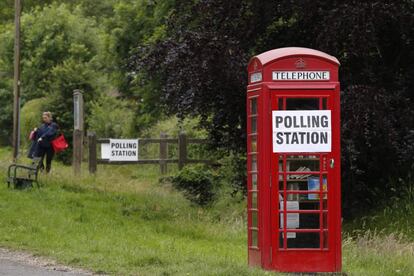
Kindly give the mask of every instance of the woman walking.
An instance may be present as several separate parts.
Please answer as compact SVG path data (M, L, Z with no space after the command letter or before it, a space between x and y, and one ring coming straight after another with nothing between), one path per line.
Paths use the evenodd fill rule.
M46 156L46 173L49 173L51 169L51 165L54 155L54 151L51 143L56 137L58 129L58 125L53 121L52 114L51 112L43 112L42 117L43 122L41 126L33 130L32 139L34 143L31 150L32 156L41 158L39 165L39 169L44 170L44 159Z

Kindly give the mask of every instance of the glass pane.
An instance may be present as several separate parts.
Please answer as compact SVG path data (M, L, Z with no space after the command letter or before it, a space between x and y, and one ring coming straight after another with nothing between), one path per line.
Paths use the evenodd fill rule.
M323 110L327 110L327 98L323 98L322 101L322 108Z
M251 171L257 171L257 159L256 155L251 155Z
M278 110L283 110L283 98L278 98Z
M324 231L323 236L323 248L326 248L324 249L328 248L328 232L326 231Z
M325 176L322 177L322 185L320 185L320 177L318 176L316 177L309 177L307 182L308 186L308 190L310 191L321 192L319 191L325 192L327 192L328 188L327 177ZM320 198L320 194L308 194L308 200L319 200ZM326 193L323 195L323 199L327 199L327 195Z
M301 174L288 174L286 175L287 179L287 190L311 191L315 193L319 192L320 185L319 184L320 179L318 174L311 174L306 172L308 171L303 171L299 173ZM323 178L323 183L322 187L323 191L327 191L328 187L328 185L326 175L324 175ZM283 191L283 180L279 180L279 189ZM313 197L309 197L310 200ZM283 176L283 174L279 175Z
M319 98L286 98L286 110L319 110Z
M252 188L250 189L254 190L257 190L257 174L253 174L251 175L252 179Z
M251 115L253 115L257 114L257 98L252 98L250 101L250 111Z
M287 243L287 248L320 248L320 236L319 232L311 232L309 233L288 233L287 238L288 236ZM282 235L283 237L283 233L281 233Z
M257 117L251 117L251 133L257 133Z
M257 192L251 192L251 208L256 209L257 209Z
M308 196L312 196L319 197L319 194L305 194L291 193L287 192L287 201L289 202L291 201L298 202L299 206L299 210L312 210L319 211L320 209L320 200L310 200L309 201ZM322 202L322 210L327 210L327 199L323 199ZM284 195L283 191L281 192L280 193L280 202L282 202L283 201Z
M251 246L258 247L258 234L257 230L251 230Z
M257 138L256 136L252 136L251 139L251 152L257 152Z
M328 229L328 212L327 214L326 212L322 214L323 218L323 229Z
M287 157L286 166L286 171L319 171L320 169L320 165L319 156L313 155L309 155L311 156L289 156ZM283 170L283 167L279 166L280 169Z
M258 220L257 211L251 211L252 221L252 227L258 227Z

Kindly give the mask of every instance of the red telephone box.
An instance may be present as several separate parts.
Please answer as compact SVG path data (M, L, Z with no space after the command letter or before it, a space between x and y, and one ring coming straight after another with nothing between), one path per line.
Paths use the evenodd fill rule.
M248 260L250 265L283 272L333 272L341 270L341 210L340 165L340 85L338 79L339 62L336 58L320 51L304 48L280 48L263 53L252 58L248 66L247 108L248 154Z

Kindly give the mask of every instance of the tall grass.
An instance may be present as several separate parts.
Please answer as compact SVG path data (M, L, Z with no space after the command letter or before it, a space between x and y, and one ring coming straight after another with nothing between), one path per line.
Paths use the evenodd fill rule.
M400 234L387 234L374 232L367 230L355 236L347 235L343 242L344 257L343 255L344 269L352 275L414 275L414 243L407 241L406 235Z

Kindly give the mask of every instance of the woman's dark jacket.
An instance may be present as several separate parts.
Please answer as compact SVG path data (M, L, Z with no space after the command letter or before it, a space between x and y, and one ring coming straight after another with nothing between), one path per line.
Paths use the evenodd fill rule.
M32 139L33 141L29 151L28 156L30 158L34 157L33 156L36 152L38 147L46 148L50 148L52 146L51 143L55 138L57 134L58 129L58 125L56 123L52 122L48 124L44 123L36 130ZM38 141L41 137L43 141L38 142Z
M36 141L42 137L42 141L40 141L39 146L46 148L47 148L51 147L51 143L55 138L57 133L58 127L56 123L52 122L48 124L46 123L45 123L40 126L35 133Z

